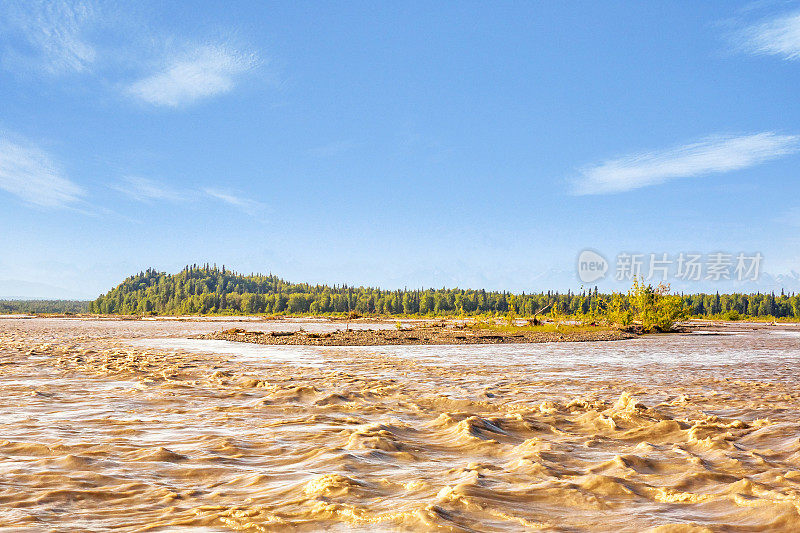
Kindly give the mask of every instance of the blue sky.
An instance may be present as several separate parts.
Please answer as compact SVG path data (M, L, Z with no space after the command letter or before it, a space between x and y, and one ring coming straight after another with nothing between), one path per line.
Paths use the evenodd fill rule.
M188 263L218 263L241 271L272 272L294 281L366 284L386 287L453 286L524 290L577 287L574 261L583 248L597 249L611 259L620 252L762 252L765 270L777 274L800 270L800 105L800 4L787 2L430 3L188 3L20 2L0 1L0 247L0 292L10 293L18 280L53 287L52 294L92 297L147 266L175 272Z

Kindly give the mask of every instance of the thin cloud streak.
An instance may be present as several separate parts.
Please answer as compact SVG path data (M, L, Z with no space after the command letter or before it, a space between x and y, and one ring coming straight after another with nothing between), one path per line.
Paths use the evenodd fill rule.
M739 37L742 46L745 50L755 54L775 55L787 60L795 60L800 59L800 12L789 13L749 27L742 31Z
M575 184L574 193L580 195L617 193L663 183L669 180L731 171L750 167L800 150L800 135L778 135L774 131L744 136L713 136L697 142L667 150L641 153L607 161L581 170L581 175Z
M0 24L0 30L8 35L20 37L29 46L23 51L12 42L7 48L4 60L6 64L20 64L29 66L52 75L88 71L96 60L97 54L95 49L84 36L85 29L95 19L96 11L92 3L81 1L74 2L33 0L7 3L0 13L0 19L5 17L5 22Z
M239 197L229 192L211 188L204 188L203 191L206 195L214 199L219 200L230 205L238 208L247 213L252 215L264 208L263 204L257 201Z
M79 201L84 192L78 185L66 178L47 153L34 146L22 144L0 138L0 189L16 196L29 203L43 207L66 207Z
M124 194L134 200L146 203L160 202L177 203L194 203L205 200L211 200L219 202L240 210L250 215L254 215L263 210L266 206L258 201L242 197L227 191L211 187L207 187L199 189L177 189L154 180L135 176L125 176L120 183L111 187L113 189Z
M144 202L154 200L178 202L189 200L190 195L186 193L176 190L152 180L136 176L128 176L122 179L122 183L114 186L112 188L127 195L136 200Z
M206 45L196 48L184 56L171 58L163 69L130 85L126 91L129 95L143 102L159 106L179 107L232 90L238 77L254 68L259 63L255 54L247 54L232 50L224 46Z

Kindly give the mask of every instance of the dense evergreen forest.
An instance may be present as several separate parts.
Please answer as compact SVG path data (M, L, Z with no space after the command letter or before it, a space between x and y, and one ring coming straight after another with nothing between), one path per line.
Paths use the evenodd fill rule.
M596 287L587 291L559 293L551 291L531 294L517 294L482 290L438 289L388 290L364 287L314 285L287 282L273 275L243 275L218 267L192 265L173 275L151 269L130 277L118 286L89 304L89 312L107 314L304 314L347 313L397 315L432 315L439 316L513 313L522 317L540 313L570 315L589 314L609 300L610 296L598 293ZM800 295L770 294L695 294L682 296L685 310L689 315L736 318L740 315L800 319Z
M86 301L64 300L0 300L0 314L76 314L89 312L90 302Z

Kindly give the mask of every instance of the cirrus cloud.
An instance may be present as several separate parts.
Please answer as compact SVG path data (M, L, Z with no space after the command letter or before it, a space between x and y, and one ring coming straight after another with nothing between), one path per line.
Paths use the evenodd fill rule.
M742 47L751 53L773 55L779 56L787 60L795 60L800 59L800 12L788 13L751 26L745 29L740 33L739 38Z
M128 94L141 101L158 106L181 107L212 96L230 91L234 86L238 77L253 69L258 63L257 55L250 53L243 53L220 45L203 45L177 57L169 58L162 69L129 85L126 90Z
M40 0L12 1L0 5L0 41L5 43L3 61L7 67L22 66L27 69L54 75L85 72L89 70L96 59L97 53L94 46L86 37L86 32L96 18L96 9L93 3L86 1L46 1Z
M800 135L780 135L773 132L764 132L756 134L739 136L711 136L700 141L665 150L639 153L613 159L582 169L574 187L575 194L583 195L617 193L663 183L669 180L731 171L750 167L800 150Z
M144 202L153 201L169 201L178 202L187 200L190 196L185 193L153 180L136 176L125 176L119 184L112 185L112 188L127 195L135 200Z
M0 189L16 196L29 203L44 207L64 207L77 202L84 193L83 189L63 175L61 170L47 153L33 145L0 138Z
M205 194L210 197L232 206L240 209L246 213L253 215L264 208L264 204L255 200L241 197L228 191L208 187L201 189Z
M185 203L192 205L204 200L209 200L222 203L250 215L256 215L264 210L265 204L251 198L247 198L226 190L212 187L192 188L176 188L164 182L136 176L125 176L117 183L110 187L115 190L122 193L136 201L153 204L158 202L179 203Z

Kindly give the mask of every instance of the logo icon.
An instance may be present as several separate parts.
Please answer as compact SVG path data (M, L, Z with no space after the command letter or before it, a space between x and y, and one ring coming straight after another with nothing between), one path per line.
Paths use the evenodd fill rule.
M582 250L578 257L577 268L578 277L582 283L590 283L604 278L608 271L609 266L607 260L600 254L592 250Z

